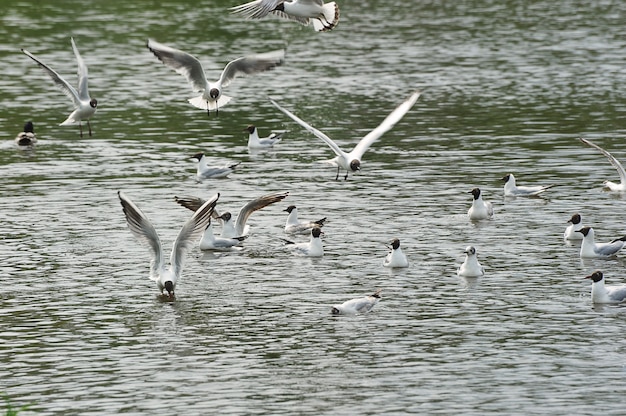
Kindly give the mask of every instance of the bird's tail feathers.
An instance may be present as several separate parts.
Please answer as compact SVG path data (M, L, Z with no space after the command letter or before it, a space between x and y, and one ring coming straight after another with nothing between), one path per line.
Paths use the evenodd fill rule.
M338 5L334 2L331 2L324 4L322 12L318 18L311 19L313 26L314 30L319 32L322 31L329 31L333 29L338 23L339 19L339 10Z
M218 110L229 102L233 98L225 95L220 96L220 98L216 101L207 101L201 94L200 96L192 98L188 100L191 104L197 108L204 110Z

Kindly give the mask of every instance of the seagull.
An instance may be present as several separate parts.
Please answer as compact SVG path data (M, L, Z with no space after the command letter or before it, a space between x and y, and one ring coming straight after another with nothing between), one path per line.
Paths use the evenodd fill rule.
M585 277L584 279L590 279L594 282L592 284L591 295L592 301L595 303L607 304L614 303L622 303L626 298L626 284L605 286L605 282L601 271L596 271L590 275Z
M322 243L320 236L322 232L320 228L316 227L311 229L311 234L310 241L306 243L295 243L292 241L284 240L286 244L292 245L292 251L297 255L309 257L321 257L324 255L324 251Z
M250 125L243 131L247 131L249 133L248 144L248 148L255 149L270 148L281 141L282 137L284 133L272 133L267 137L263 138L259 138L258 129L254 125Z
M282 193L274 193L265 195L252 200L244 205L240 210L234 225L232 222L232 215L228 212L224 212L221 216L215 211L213 217L223 221L223 227L221 235L222 238L235 238L247 235L250 227L245 224L252 213L274 203L281 201L288 196L288 192ZM200 198L194 197L182 197L184 198L175 197L175 201L182 206L194 211L204 204L205 201Z
M554 186L555 185L541 186L516 186L515 178L512 173L504 176L501 180L505 182L504 189L504 196L535 196L541 193Z
M203 204L199 208L185 224L180 231L174 243L171 254L169 267L166 267L162 246L157 232L146 215L122 192L118 190L118 194L129 229L138 241L149 248L151 253L150 279L155 281L162 295L165 289L170 299L174 298L176 285L181 275L185 258L192 245L202 234L208 225L213 211L219 197L219 193L214 196Z
M264 17L271 13L285 19L293 20L305 25L312 24L315 31L330 31L338 24L339 18L339 8L335 2L324 3L323 0L255 0L229 9L234 13L239 14L248 19L259 19Z
M316 221L306 221L300 222L298 219L298 214L297 209L295 205L291 205L284 210L284 211L289 213L284 230L286 234L287 233L293 234L298 233L307 233L313 228L319 228L323 227L326 217Z
M481 220L488 219L492 218L493 214L493 206L491 202L487 202L483 201L480 188L475 188L468 192L473 195L473 199L472 206L469 208L468 213L470 220Z
M71 42L78 66L78 91L74 88L57 73L26 50L20 49L23 53L35 61L40 67L44 69L61 91L73 101L75 109L65 121L59 125L64 126L79 123L80 131L80 137L83 138L82 125L82 121L86 119L89 130L89 136L93 136L89 120L95 113L97 108L97 100L90 97L88 89L88 70L80 54L72 37Z
M16 136L15 141L16 144L21 147L28 147L33 146L37 143L37 139L34 130L34 126L32 121L27 121L24 126L24 130Z
M336 305L332 306L331 311L333 315L354 315L358 313L366 313L370 312L373 307L378 303L381 297L380 294L381 290L379 288L374 294L367 296L359 298L349 300L345 302L340 305Z
M594 241L594 232L593 228L586 226L576 232L582 233L583 239L581 246L580 255L581 258L607 258L616 255L618 251L622 249L626 243L626 236L616 239L615 239L608 243L602 243L596 244Z
M463 277L479 277L484 275L484 269L477 259L476 249L472 246L468 246L464 251L466 256L464 261L458 269L457 274Z
M383 267L396 268L405 268L409 266L409 263L406 256L402 251L400 247L400 241L398 238L394 238L391 242L390 251L387 255L383 262Z
M576 213L576 214L572 215L571 219L566 222L571 223L569 226L567 226L564 232L564 239L569 240L583 240L583 235L579 232L583 227L581 215Z
M226 250L230 249L238 245L249 236L243 236L231 238L215 237L212 229L211 220L209 223L203 234L198 247L202 250Z
M207 115L210 115L210 110L215 110L217 115L219 109L228 103L233 98L222 94L222 90L230 84L237 76L246 74L250 75L269 70L284 63L285 55L285 50L278 50L261 54L250 55L238 58L228 63L223 70L218 80L212 83L207 81L203 67L198 59L187 53L148 39L147 44L148 49L160 60L166 65L185 77L195 91L202 91L202 95L188 100L194 106L207 111Z
M349 171L355 172L360 170L361 160L363 155L371 145L385 133L391 129L411 108L420 96L420 91L416 91L385 118L381 124L361 139L354 149L348 153L344 152L335 142L322 132L311 126L287 110L278 105L274 100L270 99L273 105L307 130L325 142L335 153L336 157L329 162L337 167L337 174L335 180L338 180L340 168L347 170L344 179L347 180Z
M194 155L193 154L192 158L198 160L197 171L197 177L198 181L202 181L203 179L216 178L224 178L228 176L241 162L219 166L209 166L206 158L204 153L198 153Z
M626 172L620 162L613 156L609 152L597 145L583 138L579 138L581 142L595 148L605 155L608 159L611 164L617 171L620 179L620 183L615 183L611 181L605 181L604 184L605 187L609 188L610 191L622 192L626 192Z

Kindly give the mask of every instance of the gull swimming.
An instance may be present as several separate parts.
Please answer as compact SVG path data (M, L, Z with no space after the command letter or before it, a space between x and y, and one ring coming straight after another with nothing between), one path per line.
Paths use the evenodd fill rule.
M464 261L458 269L457 274L463 277L479 277L484 275L484 269L477 259L476 249L472 246L468 246L464 251L466 256Z
M338 180L340 169L343 168L346 172L344 179L347 180L349 171L355 172L360 170L362 156L374 142L401 120L406 113L411 109L421 94L420 91L415 91L401 104L386 117L381 124L361 139L351 152L347 153L342 150L332 139L320 131L305 122L287 110L271 99L272 104L307 130L325 142L335 153L336 157L328 161L337 167L337 174L335 180Z
M232 215L228 212L224 212L221 216L215 209L213 217L223 221L223 228L220 236L224 238L236 238L249 234L250 227L245 224L252 213L274 203L281 201L288 196L288 192L276 193L267 194L252 200L245 204L240 210L237 216L235 223L232 222ZM182 206L194 211L204 204L204 200L196 197L182 197L184 198L175 197L175 201Z
M615 239L608 243L600 243L596 244L594 240L594 232L593 228L587 226L577 231L583 235L583 240L581 245L580 256L582 258L606 258L614 256L623 248L626 243L626 236L616 239Z
M149 39L146 46L158 59L178 73L184 76L191 85L192 89L197 92L203 92L200 96L188 100L193 106L207 111L207 115L210 115L210 110L215 110L217 115L219 109L228 103L233 98L222 94L223 88L225 88L239 75L249 75L266 71L283 64L285 57L285 50L280 50L241 57L229 62L224 68L218 80L214 82L209 82L201 63L197 58L183 51L170 47Z
M307 233L313 228L318 228L323 227L324 223L327 218L325 217L316 221L299 221L297 208L295 205L291 205L284 210L289 214L287 218L284 230L286 234L287 233L293 234L298 233Z
M253 149L271 148L276 144L280 142L284 133L272 133L268 136L263 138L259 138L258 131L255 125L250 125L243 131L247 131L249 133L248 144L248 148Z
M483 201L482 196L481 190L479 188L475 188L468 192L473 195L473 199L472 206L469 208L468 213L470 220L482 220L492 218L494 213L492 203L490 202Z
M38 59L25 49L21 49L23 53L36 62L40 67L44 69L57 86L68 97L74 102L75 109L69 116L60 126L64 126L79 123L80 131L80 137L83 138L82 121L86 119L89 130L89 136L93 136L89 120L95 113L97 108L97 100L90 97L88 89L88 70L77 48L72 37L71 42L78 66L78 91L75 89L56 72Z
M322 232L320 228L311 228L311 234L310 241L306 243L295 243L288 240L284 240L286 244L289 244L294 254L302 256L311 257L321 257L324 255L324 251L322 243L320 236L321 236Z
M407 258L400 247L400 241L398 238L394 238L391 242L391 246L388 246L389 250L390 250L383 262L383 267L396 268L405 268L409 266L409 263Z
M608 180L603 183L605 187L612 191L621 192L626 191L626 172L620 162L613 156L609 152L597 145L583 138L579 138L581 142L595 148L605 155L613 167L616 169L620 179L620 183L616 183Z
M37 140L32 121L29 121L25 123L23 131L18 134L15 139L16 144L21 147L27 147L34 146L37 142Z
M564 232L564 239L569 240L583 240L583 235L579 231L583 228L582 219L580 214L577 213L572 215L571 219L566 222L571 224L567 226Z
M292 20L296 21L304 25L312 24L315 31L330 31L338 24L339 18L339 8L335 2L324 3L323 0L255 0L229 9L234 13L239 14L248 19L260 19L271 13L281 18Z
M208 225L213 211L219 197L219 193L204 203L183 226L174 242L170 258L170 266L166 267L162 246L156 230L146 215L122 192L118 190L118 194L129 229L138 241L149 248L151 253L150 279L155 281L162 295L165 289L170 299L174 298L176 285L181 276L185 258L192 246L200 237Z
M200 241L199 246L200 250L227 250L232 248L240 244L244 240L248 237L247 235L243 236L230 238L216 237L213 232L211 221L210 221L204 232Z
M367 296L359 298L352 299L345 302L339 305L333 305L330 312L334 315L354 315L358 313L367 313L371 311L374 306L378 303L381 298L380 291L381 293L381 289L378 289L374 294Z
M584 279L591 279L592 281L591 296L593 303L604 304L614 304L623 302L626 298L626 284L618 285L605 285L605 280L601 271L596 271L588 276L584 277Z
M193 154L192 158L198 160L197 171L196 175L199 182L200 181L211 178L215 179L218 178L225 178L236 169L235 168L242 162L233 163L220 166L209 166L208 161L204 153L198 153L194 155Z
M541 186L516 186L516 181L514 176L512 173L504 176L502 179L505 183L504 188L504 196L535 196L541 193L554 186L555 185Z

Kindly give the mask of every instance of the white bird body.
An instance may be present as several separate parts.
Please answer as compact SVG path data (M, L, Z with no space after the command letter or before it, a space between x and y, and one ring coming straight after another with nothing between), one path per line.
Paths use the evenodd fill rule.
M346 170L346 174L344 179L347 179L349 171L354 172L360 170L361 158L371 145L385 133L395 126L412 107L422 93L415 91L401 104L386 117L381 124L361 139L351 152L345 152L328 136L305 122L289 111L280 106L273 100L271 100L272 104L303 127L326 143L335 152L336 156L328 162L338 167L336 179L338 179L340 169Z
M28 121L24 126L24 131L21 132L16 136L15 141L16 144L21 147L30 147L34 146L37 142L36 136L34 132L34 127L32 122Z
M284 133L272 133L268 136L263 138L259 138L258 129L254 125L250 125L244 130L249 133L248 144L248 148L253 149L257 149L270 148L281 141L282 137Z
M223 90L239 75L250 75L269 70L284 63L285 51L281 50L241 57L229 62L223 70L218 80L214 82L209 82L201 63L197 58L187 53L149 39L146 46L158 59L178 73L184 76L191 85L193 90L203 94L188 100L193 106L208 111L213 110L217 111L231 100L231 97L222 94Z
M285 233L293 234L302 233L309 233L311 229L315 228L319 228L323 227L326 217L316 221L299 221L298 217L298 213L297 209L295 205L291 205L284 210L288 215L284 229Z
M468 246L464 252L466 256L464 261L458 269L457 274L463 277L479 277L484 275L484 268L479 262L477 258L476 249L472 246Z
M294 243L290 241L284 240L289 244L291 244L291 249L293 253L300 256L313 257L322 257L324 253L323 245L320 237L322 233L320 228L311 228L311 234L309 242L305 243Z
M339 18L339 8L335 2L331 2L324 4L323 0L255 0L250 2L237 6L231 8L232 12L239 14L249 19L259 19L264 17L271 13L282 18L296 21L304 25L312 24L315 31L327 31L331 30L338 24Z
M367 313L371 311L374 306L378 303L381 297L380 294L381 290L379 288L374 294L367 296L359 298L352 299L345 302L339 305L333 305L330 312L334 315L354 315L360 313Z
M383 262L383 267L394 268L405 268L409 266L408 260L406 256L403 252L401 248L399 239L395 238L391 242L390 250Z
M548 189L555 185L541 186L517 186L515 178L513 174L508 174L501 179L505 182L504 189L504 196L535 196L546 191Z
M579 214L574 214L569 221L567 222L571 224L565 228L564 235L564 240L583 240L583 235L579 231L583 228L582 219Z
M582 258L607 258L615 255L623 248L626 243L626 236L612 241L608 243L595 243L594 238L594 230L590 227L584 227L579 231L583 236L583 240L581 245L580 256Z
M201 250L228 250L235 246L242 244L240 243L248 237L244 236L230 238L216 237L213 232L212 224L209 221L209 224L205 230L200 241L199 246Z
M603 183L605 187L612 191L619 192L626 192L626 172L624 168L618 160L610 153L606 150L599 146L583 138L579 138L582 142L590 146L595 148L605 155L613 167L616 169L620 179L620 183L616 183L608 180Z
M597 271L591 275L584 278L592 280L591 298L594 303L603 304L611 304L620 303L626 300L626 284L618 285L605 285L605 281L603 277L603 272Z
M481 190L479 188L475 188L471 191L469 191L473 196L472 206L469 208L468 213L469 218L474 221L481 220L489 219L493 217L494 212L492 203L490 202L483 201L482 196Z
M152 256L149 276L151 280L155 281L162 294L165 289L170 299L174 297L176 285L181 276L186 255L193 245L200 237L210 222L211 215L219 197L218 193L201 206L183 226L174 242L170 258L170 266L166 267L162 246L158 234L148 218L123 192L118 191L118 195L121 202L128 226L131 232L139 242L149 248Z
M89 135L92 135L89 119L95 114L97 107L97 100L90 97L88 89L88 70L75 44L72 37L71 42L78 66L78 91L73 87L55 71L38 59L25 49L21 51L36 62L40 67L44 69L57 86L65 95L71 99L75 107L75 109L64 122L59 125L64 126L79 123L81 139L83 136L81 122L86 120L89 128Z
M229 164L218 166L209 166L207 157L202 153L198 153L191 157L198 160L196 175L199 182L205 179L217 179L226 177L235 170L235 169L241 162Z

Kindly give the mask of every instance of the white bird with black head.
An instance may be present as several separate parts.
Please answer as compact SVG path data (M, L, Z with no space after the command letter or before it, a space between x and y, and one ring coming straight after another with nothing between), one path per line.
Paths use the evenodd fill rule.
M359 298L352 299L345 302L331 307L331 313L334 315L349 315L362 314L370 312L374 306L378 303L381 298L381 289L378 289L374 294Z
M484 270L483 266L479 263L475 247L469 246L464 250L465 256L465 260L458 269L457 274L463 277L479 277L484 275Z
M191 158L198 161L196 173L197 180L200 181L207 179L213 179L224 178L234 171L241 162L231 163L223 165L212 166L208 164L208 160L205 154L200 152L193 155Z
M542 185L532 186L516 186L516 179L512 173L504 176L501 180L505 182L504 187L504 196L536 196L544 192L548 189L552 188L555 185L540 186Z
M284 211L288 213L288 215L284 229L285 233L293 234L300 233L309 233L312 228L322 228L327 218L325 217L315 221L300 221L298 218L298 211L296 205L289 205Z
M394 238L388 247L390 251L385 258L383 262L383 267L394 268L406 268L410 265L406 256L403 252L400 246L400 241L398 238Z
M614 304L623 302L626 298L626 284L618 285L606 285L602 271L596 271L590 275L584 278L592 280L591 298L594 303L603 304Z
M323 0L255 0L250 2L237 6L231 8L232 12L243 16L248 19L260 19L271 13L279 17L299 22L304 25L312 24L315 31L319 32L332 30L338 24L339 18L339 8L335 2L324 3Z
M271 133L269 136L261 138L259 136L257 127L253 125L249 125L244 131L249 133L248 141L247 145L249 149L257 149L272 148L276 144L280 142L284 133Z
M23 131L18 134L15 139L16 144L21 147L30 147L34 146L37 142L37 140L32 121L29 121L25 123Z
M564 240L583 240L583 235L579 232L583 227L581 214L576 213L572 215L572 217L567 222L571 224L566 227L564 234Z
M594 231L592 227L585 226L576 232L583 234L583 240L581 245L580 256L582 258L609 258L614 256L623 248L626 243L626 236L612 240L611 242L605 243L595 243L594 236Z
M472 206L469 208L468 213L470 220L475 221L488 219L492 218L494 213L493 206L491 202L487 202L482 199L482 193L479 188L475 188L467 193L471 193L473 196Z

